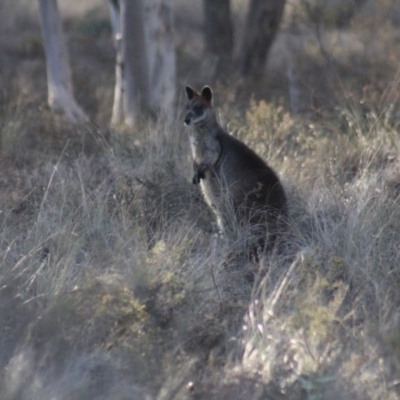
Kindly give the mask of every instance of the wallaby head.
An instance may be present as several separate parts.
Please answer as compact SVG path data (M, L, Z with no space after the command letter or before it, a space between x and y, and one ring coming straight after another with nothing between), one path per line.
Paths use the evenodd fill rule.
M188 126L198 127L206 124L216 116L212 107L212 92L209 86L205 86L200 93L188 86L186 86L186 94L188 99L188 103L186 108L187 112L184 121L184 123Z

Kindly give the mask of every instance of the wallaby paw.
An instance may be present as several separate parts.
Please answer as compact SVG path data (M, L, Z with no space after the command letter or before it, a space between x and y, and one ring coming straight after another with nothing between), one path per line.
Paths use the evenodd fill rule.
M205 179L205 175L204 172L198 171L194 174L192 181L193 184L199 184L201 179Z

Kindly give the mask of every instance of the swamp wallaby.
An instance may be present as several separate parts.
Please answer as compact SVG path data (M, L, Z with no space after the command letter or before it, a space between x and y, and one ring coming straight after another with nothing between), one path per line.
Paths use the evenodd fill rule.
M194 161L194 169L193 184L200 184L205 200L216 214L219 227L223 234L229 235L233 220L235 227L246 228L251 234L257 247L271 247L277 235L280 231L287 212L287 203L284 190L275 172L252 150L243 143L229 134L218 124L215 111L212 106L212 91L208 86L204 87L200 93L187 86L186 93L188 99L187 112L184 122L189 128L189 135L192 154Z

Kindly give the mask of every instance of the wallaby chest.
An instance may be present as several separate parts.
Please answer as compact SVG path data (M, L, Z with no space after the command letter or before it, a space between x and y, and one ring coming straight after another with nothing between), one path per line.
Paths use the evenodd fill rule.
M221 150L221 145L217 137L217 133L211 130L207 130L191 129L189 135L190 145L193 159L195 163L199 164L204 163L211 167L216 163L219 157Z

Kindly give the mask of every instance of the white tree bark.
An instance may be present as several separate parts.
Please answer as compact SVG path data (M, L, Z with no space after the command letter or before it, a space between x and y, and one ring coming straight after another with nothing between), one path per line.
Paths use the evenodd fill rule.
M130 126L133 126L138 115L142 110L150 106L149 84L150 80L145 34L144 21L144 9L142 0L119 0L118 4L110 0L111 23L113 27L116 51L116 78L113 111L111 123L116 124L125 123ZM117 13L119 18L115 17Z
M72 81L67 50L63 33L61 20L58 9L56 0L39 0L39 12L46 57L48 92L48 101L49 105L54 112L64 114L67 119L73 123L80 123L87 122L89 119L76 102L73 95Z
M111 125L117 125L124 122L123 93L123 63L122 44L121 21L118 0L114 1L108 1L109 6L111 23L114 41L114 45L116 53L115 82L114 97L111 122Z
M172 0L119 0L119 8L115 1L110 1L110 12L117 56L116 67L116 80L112 118L112 125L124 122L132 126L139 113L145 109L154 108L170 118L174 116L174 107L176 76L176 61L172 25Z
M158 109L164 114L172 117L174 113L174 107L176 80L176 59L172 18L172 0L146 0L145 15L146 40L148 52L150 72L150 100L152 105Z

